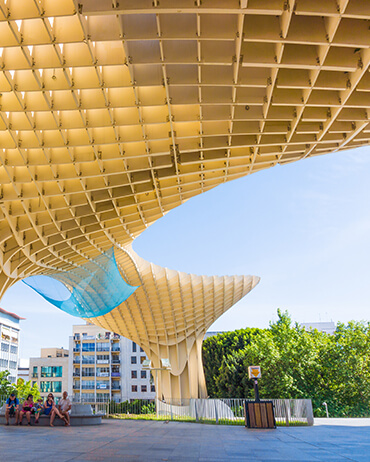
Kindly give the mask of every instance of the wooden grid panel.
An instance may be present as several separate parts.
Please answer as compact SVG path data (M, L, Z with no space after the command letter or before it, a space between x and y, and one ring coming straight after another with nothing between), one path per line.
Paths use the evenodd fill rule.
M369 144L370 58L369 3L362 0L163 0L79 0L0 0L0 262L2 291L19 278L57 268L66 269L81 263L114 245L125 246L156 220L191 197L225 182L263 169L309 157Z

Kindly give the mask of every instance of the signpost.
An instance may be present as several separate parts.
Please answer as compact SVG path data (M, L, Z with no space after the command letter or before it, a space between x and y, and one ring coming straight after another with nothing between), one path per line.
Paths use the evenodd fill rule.
M249 366L248 368L248 372L249 378L253 380L253 385L254 389L255 399L256 402L260 402L258 386L258 379L261 378L261 367L259 366Z

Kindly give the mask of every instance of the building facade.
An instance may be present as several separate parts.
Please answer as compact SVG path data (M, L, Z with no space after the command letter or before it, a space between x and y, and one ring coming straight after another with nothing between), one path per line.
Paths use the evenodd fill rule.
M26 382L30 380L29 375L29 359L25 359L21 358L19 359L18 370L17 379L22 379Z
M36 382L40 390L41 397L46 398L49 393L53 393L57 402L61 398L63 391L68 391L69 387L69 351L62 348L41 348L41 356L38 358L30 358L29 373L29 380L31 380L33 386Z
M8 379L13 383L16 382L18 373L19 357L19 351L20 329L19 324L20 320L24 319L15 314L0 308L0 372L6 370L10 372Z
M124 337L91 324L73 326L73 335L70 339L70 349L73 353L70 358L70 394L75 402L104 402L110 400L118 402L137 399L155 399L155 386L151 383L150 372L142 369L142 363L147 357L145 353L138 345Z

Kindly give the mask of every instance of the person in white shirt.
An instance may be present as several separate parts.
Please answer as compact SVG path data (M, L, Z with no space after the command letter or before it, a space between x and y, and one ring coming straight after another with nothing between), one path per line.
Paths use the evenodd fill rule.
M58 405L59 410L61 414L65 417L66 421L65 425L68 426L70 425L70 418L71 402L66 391L64 391L62 397L63 395L63 398L59 400Z

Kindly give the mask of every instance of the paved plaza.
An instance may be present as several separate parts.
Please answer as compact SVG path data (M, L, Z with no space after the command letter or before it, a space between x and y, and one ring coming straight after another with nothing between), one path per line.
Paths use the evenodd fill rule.
M99 461L240 461L248 460L263 461L370 461L370 419L318 419L315 427L302 427L280 428L276 430L248 430L243 427L207 425L180 422L132 421L107 420L100 426L59 428L0 426L0 460L13 462L24 461L66 462Z

